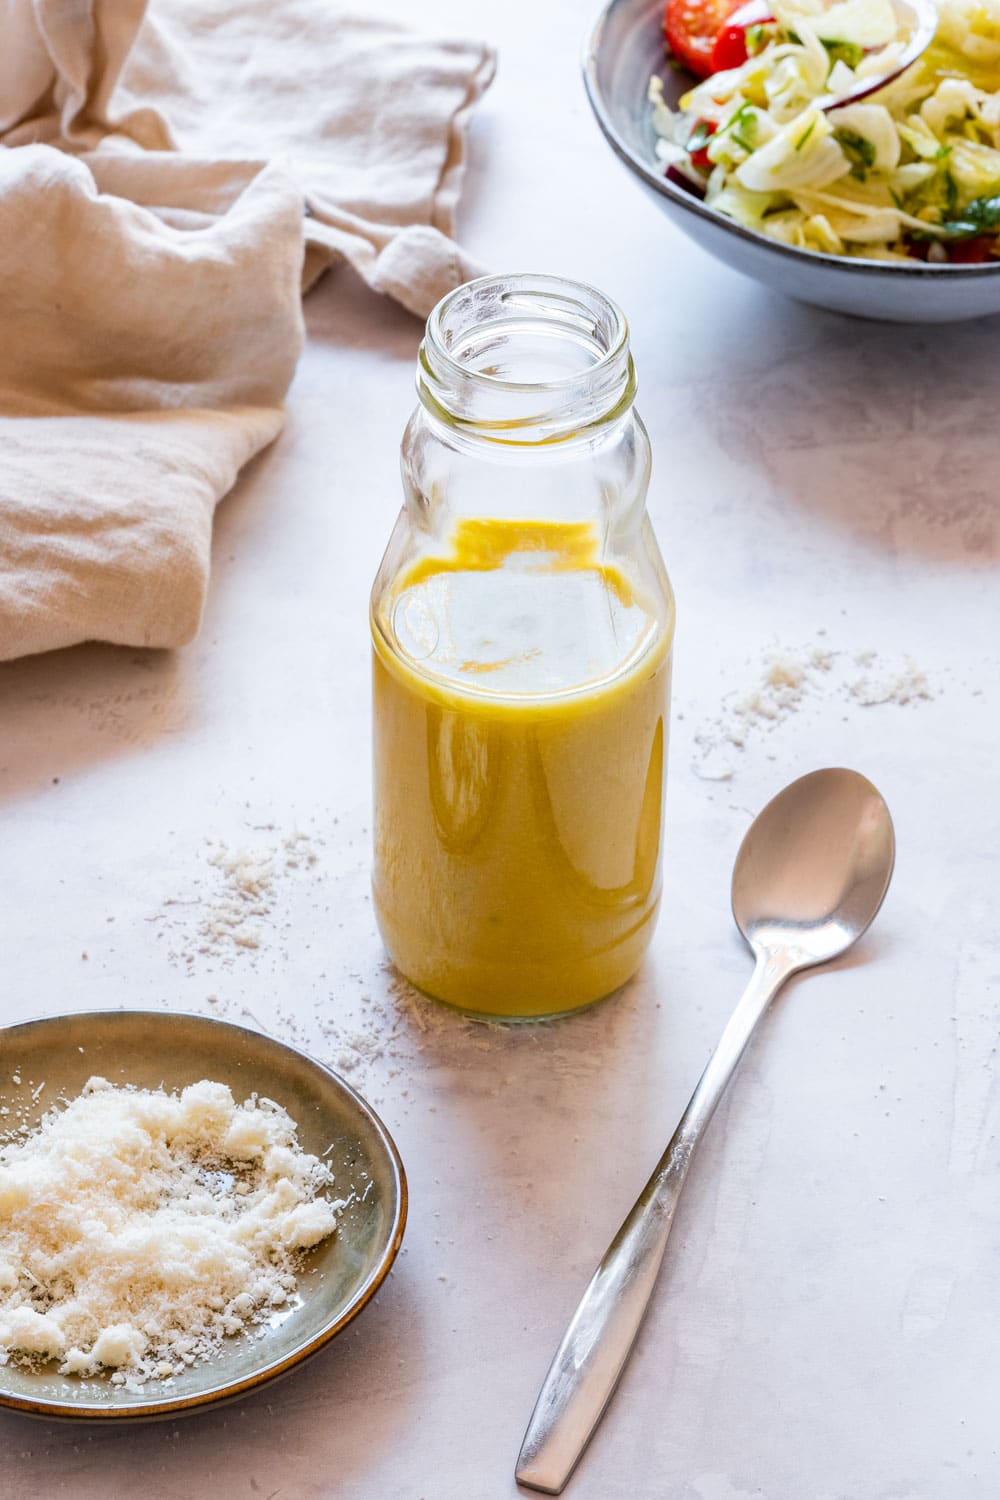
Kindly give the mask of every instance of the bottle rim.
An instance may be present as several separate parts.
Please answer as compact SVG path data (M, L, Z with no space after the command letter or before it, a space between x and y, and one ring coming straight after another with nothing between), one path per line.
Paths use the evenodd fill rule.
M560 440L620 418L632 406L636 391L635 373L629 350L629 328L624 312L612 299L590 285L538 272L483 276L454 289L430 313L418 360L417 386L422 405L446 424L481 437L521 444ZM538 364L539 335L562 364L576 364L568 373L517 378L518 339L523 347L535 335L534 364ZM504 374L494 367L499 358Z

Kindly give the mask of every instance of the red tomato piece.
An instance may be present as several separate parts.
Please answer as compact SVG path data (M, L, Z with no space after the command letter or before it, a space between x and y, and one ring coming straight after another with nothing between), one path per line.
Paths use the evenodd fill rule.
M717 35L734 11L740 8L741 0L667 0L664 18L664 30L669 47L676 59L698 77L707 77L712 71L712 52Z
M717 126L715 122L701 118L696 121L687 147L692 165L703 171L710 171L713 165L707 153L707 143L711 136L716 132Z
M988 262L995 257L998 246L997 236L993 234L986 234L951 243L948 248L950 262L954 264L979 264Z
M733 69L741 66L748 59L747 30L752 26L773 22L774 18L766 0L749 0L748 4L743 4L729 17L716 36L710 59L712 73Z

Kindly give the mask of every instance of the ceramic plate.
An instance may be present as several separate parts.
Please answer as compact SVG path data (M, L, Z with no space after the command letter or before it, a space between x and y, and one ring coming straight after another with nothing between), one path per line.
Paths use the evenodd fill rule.
M175 1090L205 1077L228 1084L239 1103L254 1092L279 1102L298 1124L298 1139L304 1150L324 1157L334 1173L334 1192L352 1200L340 1217L336 1234L303 1257L297 1303L262 1332L227 1340L218 1357L164 1383L148 1382L143 1391L126 1391L103 1379L62 1378L54 1365L38 1371L15 1366L0 1367L0 1404L29 1414L53 1418L121 1419L172 1416L245 1393L292 1369L341 1331L377 1292L399 1249L408 1209L405 1174L395 1144L373 1110L344 1081L307 1056L260 1033L204 1017L157 1012L109 1011L42 1019L0 1029L0 1106L10 1110L4 1121L31 1126L60 1096L74 1097L94 1073L114 1083ZM36 1100L31 1096L42 1082L45 1086Z

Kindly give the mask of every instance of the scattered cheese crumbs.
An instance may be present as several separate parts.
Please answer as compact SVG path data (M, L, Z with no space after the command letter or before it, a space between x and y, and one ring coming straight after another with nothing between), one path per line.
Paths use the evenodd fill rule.
M765 657L759 682L748 692L727 694L723 699L721 712L695 732L693 768L702 779L725 781L733 777L738 762L733 753L743 751L751 735L758 731L769 733L802 709L808 699L820 700L835 698L868 708L886 705L908 705L933 698L927 675L909 658L893 664L880 662L874 649L852 654L813 646L800 650L774 650Z
M96 1076L66 1108L49 1110L33 1134L0 1148L0 1366L12 1360L59 1359L61 1373L89 1377L111 1369L115 1383L139 1389L147 1379L169 1377L217 1352L224 1339L270 1317L296 1290L295 1257L333 1233L343 1201L323 1196L333 1177L324 1162L300 1150L294 1121L278 1104L255 1096L238 1106L227 1086L204 1079L178 1094L116 1087Z
M203 920L201 931L205 949L228 940L240 948L258 948L260 940L259 931L249 923L251 919L268 916L273 899L272 888L274 868L272 859L251 854L245 851L232 852L221 846L209 856L209 863L221 873L225 883L223 893L217 897Z
M220 840L206 840L207 862L212 875L196 879L188 898L171 898L162 903L162 910L148 920L164 923L164 931L176 932L180 945L171 949L171 960L182 962L191 973L202 958L222 960L228 964L239 958L255 963L257 954L267 950L267 937L273 933L283 891L289 872L310 871L319 861L310 836L300 831L276 839L273 825L258 826L257 832L272 835L264 847L232 849ZM195 926L182 912L187 907L193 908Z
M862 673L849 687L850 696L865 707L891 703L905 705L919 699L930 700L931 694L926 674L909 658L901 669L888 671L878 666L874 652L864 652L856 658L857 664L865 669Z
M735 715L745 725L756 719L775 722L795 711L811 684L818 680L818 674L829 672L832 662L831 652L815 648L804 657L797 658L787 653L775 656L768 662L760 685L735 704Z

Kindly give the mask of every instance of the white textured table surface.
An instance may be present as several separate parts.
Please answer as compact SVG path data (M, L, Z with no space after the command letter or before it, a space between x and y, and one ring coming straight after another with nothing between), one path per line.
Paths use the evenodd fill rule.
M397 444L410 407L418 323L339 274L308 299L310 341L292 392L286 436L248 472L218 512L213 589L201 640L175 657L89 647L0 669L4 1019L118 1004L201 1011L259 1025L341 1069L383 1113L408 1166L412 1210L403 1253L375 1305L306 1368L251 1400L175 1423L97 1431L0 1415L1 1493L12 1500L102 1496L485 1500L514 1495L513 1463L538 1384L581 1288L663 1144L750 970L727 908L730 861L753 812L788 779L819 764L853 764L880 785L897 820L897 875L877 927L849 961L788 987L719 1113L688 1186L656 1298L616 1400L572 1485L577 1500L991 1500L1000 1492L996 1310L1000 1297L998 798L998 324L911 329L856 323L783 302L709 261L659 216L602 145L577 81L577 51L589 11L565 0L485 6L426 0L424 26L489 33L501 49L501 74L474 123L464 242L496 268L545 270L595 281L627 309L656 466L650 506L679 601L663 920L641 976L611 1004L549 1028L489 1032L409 999L385 967L368 900L369 830L367 591L398 507ZM228 883L219 852L274 859L255 950L226 937ZM796 690L762 688L775 652L802 680Z

